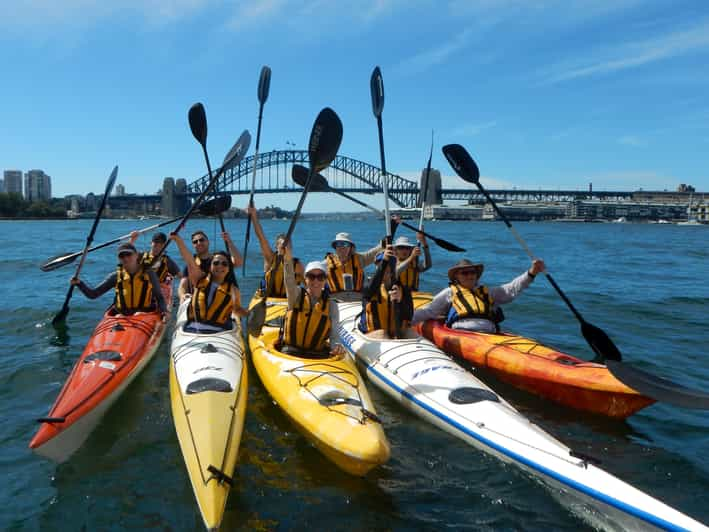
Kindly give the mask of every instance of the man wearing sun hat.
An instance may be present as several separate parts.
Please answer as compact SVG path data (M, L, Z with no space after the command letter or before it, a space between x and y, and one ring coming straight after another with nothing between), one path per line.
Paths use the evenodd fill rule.
M363 253L357 253L355 244L349 233L339 232L335 237L331 244L336 253L330 252L326 254L324 261L327 267L328 285L332 293L348 290L361 291L363 286L364 276L364 268L373 263L378 252L382 250L381 244L376 246Z
M407 236L401 236L396 239L393 244L397 262L396 275L402 285L407 287L413 291L419 290L419 275L429 269L432 265L430 252L425 237L422 232L417 232L416 237L420 245L416 245L410 242ZM423 265L419 261L420 253L423 248L424 260Z
M545 267L543 260L535 259L528 270L508 283L497 287L489 287L478 284L484 269L483 263L475 263L467 259L461 259L448 270L450 286L437 294L428 306L415 311L412 322L414 324L442 316L446 316L446 325L450 328L484 332L496 332L500 321L499 305L511 302L525 289L531 284L537 274L544 271Z

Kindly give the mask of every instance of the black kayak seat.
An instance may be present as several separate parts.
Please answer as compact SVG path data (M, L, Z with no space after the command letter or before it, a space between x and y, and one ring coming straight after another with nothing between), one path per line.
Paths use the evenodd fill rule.
M191 394L213 391L227 393L231 393L233 389L230 383L226 380L215 378L204 378L192 382L187 386L186 393Z
M109 361L120 361L121 357L120 353L116 351L98 351L91 354L86 357L83 362L88 363L96 360Z
M449 399L453 404L470 404L482 401L500 402L499 398L496 394L489 390L470 387L461 387L450 392Z

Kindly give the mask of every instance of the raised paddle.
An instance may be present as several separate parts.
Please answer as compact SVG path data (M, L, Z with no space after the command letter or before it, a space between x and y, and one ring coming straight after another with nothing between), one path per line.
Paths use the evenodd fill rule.
M644 395L660 401L687 408L709 409L709 394L698 390L693 390L638 369L621 361L622 357L619 350L604 331L584 320L581 315L548 272L543 273L580 323L582 334L596 355L595 361L605 363L610 372L620 381ZM494 210L507 226L532 260L534 257L527 245L479 181L480 174L476 164L465 148L457 144L443 146L443 153L455 171L463 180L475 184L491 204Z
M86 243L82 252L80 261L76 269L73 277L77 279L85 261L86 256L93 240L94 235L111 191L116 181L119 166L115 166L109 177L101 203L97 212L90 231L86 239ZM56 327L64 323L66 317L69 311L69 303L72 296L75 285L71 284L66 295L64 303L61 309L52 321L52 325Z
M256 174L256 166L259 153L261 128L263 112L263 108L269 94L271 70L268 66L263 66L261 71L257 94L259 102L259 111L255 152L253 160L252 182L249 200L249 207L253 207L254 203L253 199L255 194ZM243 255L242 275L246 276L246 267L248 247L250 239L250 232L252 220L250 215L248 216Z
M341 196L361 206L370 210L380 216L384 216L382 211L346 193L330 187L325 177L320 174L314 174L310 189L312 192L332 192ZM453 252L462 252L466 250L446 240L434 236L422 230L421 231L424 235L445 250ZM302 165L294 164L292 168L292 178L298 185L303 186L307 180L310 171ZM403 221L398 223L412 230L418 232L419 228Z
M207 195L209 195L219 179L227 169L236 165L241 161L248 150L251 139L250 133L245 129L239 138L229 151L225 157L222 166L210 180L208 184L185 214L175 230L173 232L178 233L186 224L188 219L204 200ZM191 130L198 143L202 138L206 144L207 127L206 116L202 103L196 103L190 108L188 116ZM155 264L166 250L171 240L168 240L161 250L153 259L151 265Z
M228 209L231 203L231 196L219 196L203 203L199 206L198 211L202 216L213 216ZM79 251L55 256L47 260L39 268L45 272L52 271L72 263L81 255L83 251ZM101 249L129 238L132 233L128 233L107 242L92 247L87 250L88 253ZM136 231L139 235L175 222L181 219L182 216L167 220Z
M429 157L427 164L426 171L423 182L423 186L421 190L421 209L419 223L419 232L423 232L423 225L425 206L429 183L429 180L431 168L433 145L433 136L434 134L432 129Z
M314 176L323 169L327 168L335 157L341 143L343 132L342 124L336 113L331 108L324 108L317 117L312 129L308 146L310 167L308 178L305 182L297 207L290 224L284 240L284 245L288 244L291 238ZM266 296L265 292L263 297L251 308L247 320L247 331L253 336L259 335L265 321L266 313Z

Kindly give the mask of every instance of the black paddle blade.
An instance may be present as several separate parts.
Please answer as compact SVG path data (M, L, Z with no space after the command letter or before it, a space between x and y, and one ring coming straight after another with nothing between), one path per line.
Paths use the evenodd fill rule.
M190 128L195 139L204 147L206 146L207 132L207 123L205 110L202 103L199 102L192 105L188 113L188 117Z
M581 330L582 334L596 355L604 364L606 360L622 361L622 357L621 353L613 342L603 330L583 320L581 323Z
M247 152L251 141L251 136L248 130L244 130L236 142L224 158L220 172L223 172L230 169L239 164Z
M301 165L295 164L292 168L292 178L295 183L304 188L309 175L309 169ZM325 177L318 173L313 175L309 190L315 192L325 192L331 190Z
M44 272L49 272L69 264L73 263L76 259L76 258L82 254L74 252L73 253L54 256L47 260L44 264L40 265L40 269Z
M442 152L456 173L464 180L478 185L480 175L479 168L475 162L464 147L458 144L450 144L442 147Z
M62 306L62 308L52 320L51 324L55 327L62 326L64 323L70 309L68 305Z
M198 212L205 216L214 216L222 213L231 207L232 199L231 195L221 195L203 203L198 208Z
M267 66L263 66L261 71L257 95L258 95L258 99L261 105L265 103L268 97L269 93L271 73L271 69Z
M434 241L438 246L448 251L455 252L463 252L467 250L458 246L453 243L443 239L430 236L432 235L427 235L430 239Z
M384 92L383 81L381 71L379 66L376 66L372 73L370 81L370 86L372 102L372 107L373 113L376 118L380 118L384 107Z
M330 108L325 107L319 114L316 119L312 129L309 141L309 156L311 168L318 172L326 168L336 156L342 140L343 128L341 121L336 113Z
M249 334L256 337L260 335L266 318L266 302L265 298L263 298L251 308L247 317L247 330Z
M620 381L642 394L656 400L677 406L692 409L709 409L709 396L707 392L691 389L618 361L610 360L605 364L611 373Z

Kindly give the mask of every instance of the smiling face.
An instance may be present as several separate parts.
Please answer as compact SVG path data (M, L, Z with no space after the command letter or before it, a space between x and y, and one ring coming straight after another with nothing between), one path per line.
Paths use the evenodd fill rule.
M412 248L408 246L396 246L394 249L397 260L401 261L406 260L410 256L412 252Z
M221 253L216 253L212 258L210 265L210 272L212 276L212 280L219 283L223 282L230 269L230 264L229 257Z
M343 262L349 258L350 252L353 246L349 242L343 241L335 241L335 250L337 255L341 262Z
M455 272L455 279L458 284L463 287L469 289L473 289L476 285L482 271L481 267L477 266L471 266L459 270Z
M313 297L319 297L324 287L326 279L326 275L324 271L319 269L312 269L305 274L305 284L307 292Z
M198 232L192 235L192 243L195 253L200 257L204 257L209 254L209 241L205 234L201 232Z

